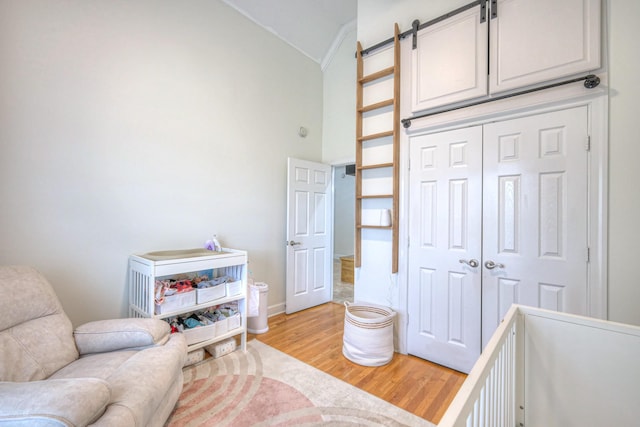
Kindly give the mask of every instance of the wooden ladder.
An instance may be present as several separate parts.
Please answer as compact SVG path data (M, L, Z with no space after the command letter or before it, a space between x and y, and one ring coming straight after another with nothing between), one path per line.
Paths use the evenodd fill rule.
M364 76L364 61L361 43L357 42L357 72L356 139L356 198L355 221L356 225L355 238L355 267L360 267L362 263L361 250L362 230L366 228L381 229L389 229L392 233L392 273L398 273L398 234L399 202L399 145L400 123L400 57L399 28L395 23L393 47L393 65ZM363 225L362 220L363 199L391 199L391 225ZM362 195L363 170L390 168L392 177L392 194L372 194ZM363 150L368 142L391 137L392 145L392 158L390 162L363 165ZM391 129L378 133L363 135L363 119L366 112L373 116L378 112L388 111L390 106L393 113L393 124ZM393 94L391 98L367 105L363 105L366 86L388 78L393 78Z

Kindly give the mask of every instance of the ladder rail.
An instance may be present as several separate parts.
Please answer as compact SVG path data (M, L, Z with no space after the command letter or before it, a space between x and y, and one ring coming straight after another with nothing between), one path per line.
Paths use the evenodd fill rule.
M398 273L399 239L399 193L400 131L401 127L400 118L400 40L401 36L398 25L396 23L394 27L393 65L364 76L364 61L361 44L357 41L357 79L356 112L356 205L355 214L356 218L354 266L357 268L362 266L362 229L375 229L392 230L392 273ZM362 225L362 219L363 199L391 199L392 218L390 226ZM377 194L363 195L363 171L391 167L392 194ZM363 151L365 141L391 137L392 151L392 158L391 162L363 165ZM393 114L393 119L392 129L368 135L363 135L363 114L391 107ZM363 105L365 85L390 77L393 77L393 97L367 105Z
M394 197L392 203L392 273L398 273L399 253L399 193L400 189L399 182L400 172L399 174L400 154L400 43L400 32L397 22L394 27L394 34L395 38L394 45L394 65L395 69L394 80L393 131L394 132L393 139L393 191Z
M355 236L355 242L354 265L357 268L361 266L361 244L362 232L360 227L362 216L362 168L362 146L363 142L362 138L363 116L362 110L363 106L363 68L362 47L359 41L357 43L357 77L356 112L356 168L355 175L356 181L355 220L356 225Z

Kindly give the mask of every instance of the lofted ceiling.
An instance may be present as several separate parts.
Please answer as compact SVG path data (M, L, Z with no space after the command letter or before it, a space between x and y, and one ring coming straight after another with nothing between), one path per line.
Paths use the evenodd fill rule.
M235 9L256 23L279 37L319 64L324 69L346 32L355 27L357 0L222 0L227 4Z

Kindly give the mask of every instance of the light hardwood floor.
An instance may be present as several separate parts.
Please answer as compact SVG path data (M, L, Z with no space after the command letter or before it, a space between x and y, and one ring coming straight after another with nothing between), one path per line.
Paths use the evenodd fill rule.
M434 423L438 423L466 377L464 374L415 357L396 353L390 363L381 367L366 367L351 362L342 355L343 330L345 309L343 304L328 303L289 315L281 314L269 318L269 330L266 334L255 335L249 334L249 339L254 338L325 372Z

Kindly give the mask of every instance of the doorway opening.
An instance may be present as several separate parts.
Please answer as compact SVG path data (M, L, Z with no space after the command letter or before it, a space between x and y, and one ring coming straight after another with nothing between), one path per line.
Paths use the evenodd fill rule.
M333 301L341 304L347 301L354 302L354 273L353 260L355 240L355 166L351 164L333 166L334 200L333 243Z

